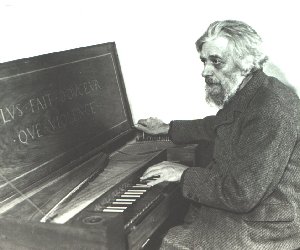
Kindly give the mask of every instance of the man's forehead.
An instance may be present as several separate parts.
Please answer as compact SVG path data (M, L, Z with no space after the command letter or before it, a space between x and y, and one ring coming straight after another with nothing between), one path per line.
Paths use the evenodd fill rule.
M218 37L216 38L208 41L203 44L200 53L200 57L203 58L207 58L210 56L216 56L223 57L227 55L229 51L229 41L227 38L223 37Z

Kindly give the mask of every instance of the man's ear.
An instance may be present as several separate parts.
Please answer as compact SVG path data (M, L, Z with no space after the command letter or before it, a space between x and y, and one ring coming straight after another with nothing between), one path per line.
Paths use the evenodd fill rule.
M243 58L241 63L242 67L243 71L242 69L242 74L243 76L247 76L250 72L252 69L254 65L254 57L251 55L249 55Z

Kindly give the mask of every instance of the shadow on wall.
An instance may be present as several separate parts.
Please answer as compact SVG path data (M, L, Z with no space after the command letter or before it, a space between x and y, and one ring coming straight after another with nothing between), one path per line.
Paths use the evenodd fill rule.
M298 94L298 97L300 93L297 90L293 85L289 83L285 75L278 66L277 66L270 61L269 61L264 65L264 69L263 71L268 75L275 77L285 84L286 85L290 87L290 88L294 90L294 92Z

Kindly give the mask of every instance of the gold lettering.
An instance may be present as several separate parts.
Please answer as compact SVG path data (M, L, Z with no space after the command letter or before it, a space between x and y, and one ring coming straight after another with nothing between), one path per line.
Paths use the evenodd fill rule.
M6 107L7 114L8 113L11 117L13 119L14 119L15 113L15 106L14 105L10 105L10 107ZM12 107L11 109L9 108Z
M20 142L24 144L28 144L28 137L25 131L24 130L20 130L18 133L18 137Z
M90 114L95 114L96 113L94 109L94 102L93 102L86 104L86 109L88 107L90 111Z
M41 132L41 128L39 123L35 123L37 124L33 124L30 126L25 128L18 131L18 137L19 141L23 144L28 144L29 140L35 140L43 136Z
M77 85L75 87L75 94L76 92L75 97L77 97L79 93L80 96L83 96L83 94L80 89L81 84Z
M34 104L33 103L34 99L30 99L29 101L31 108L33 114L35 112L34 108Z
M52 106L52 103L50 98L50 94L47 94L45 95L31 99L29 101L31 108L32 113L34 113L41 110L45 110L50 106Z
M16 109L18 110L20 118L22 115L23 117L23 112L21 108L20 109L20 104L16 104Z
M90 94L90 92L88 82L84 82L83 84L84 84L85 93L86 95Z
M41 102L42 101L38 98L36 98L37 105L37 109L40 110L40 109L45 110L46 108L46 104Z
M3 109L0 109L1 115L3 122L3 124L7 124L5 123L11 122L11 120L7 119L4 114Z
M101 90L102 88L102 87L98 81L97 80L93 80L92 82L94 85L94 89L97 90L97 89Z
M5 124L12 121L13 120L15 120L16 116L22 116L23 114L23 112L20 107L20 104L14 104L10 105L0 109L1 116L3 123L1 124Z
M57 125L56 126L57 123L56 121L56 124L54 123L55 121L50 119L48 119L48 121L53 131L55 131L57 129ZM56 119L57 120L57 116Z
M43 135L41 133L41 128L39 123L35 124L35 127L36 133L38 137L42 137Z

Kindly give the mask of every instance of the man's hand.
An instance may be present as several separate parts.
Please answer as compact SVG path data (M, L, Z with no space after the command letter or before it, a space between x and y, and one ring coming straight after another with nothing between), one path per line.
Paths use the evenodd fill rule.
M174 182L179 182L183 173L188 167L184 165L177 163L166 161L164 161L160 163L152 166L148 168L140 179L144 181L150 178L158 176L158 178L154 180L147 181L147 185L148 185L152 186L165 181Z
M163 134L168 134L169 128L169 124L164 123L164 122L159 119L150 117L151 118L146 119L142 119L138 121L138 124L136 124L136 128L144 132L152 135Z

